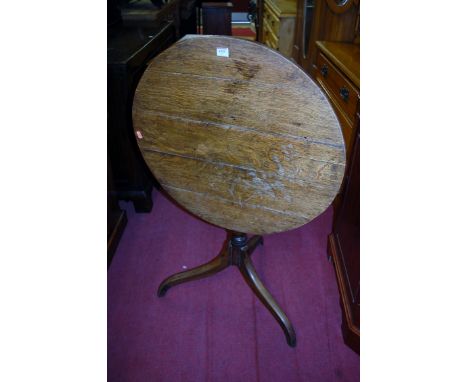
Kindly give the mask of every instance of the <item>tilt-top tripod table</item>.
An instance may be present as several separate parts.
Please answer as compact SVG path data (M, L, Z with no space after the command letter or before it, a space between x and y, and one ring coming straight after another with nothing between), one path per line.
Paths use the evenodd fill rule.
M345 147L339 123L327 99L315 83L295 64L277 52L257 43L225 36L188 35L155 58L144 73L136 90L133 106L133 122L138 145L149 168L167 193L184 208L208 222L224 228L228 231L228 240L218 256L206 264L168 277L159 285L158 296L164 296L168 289L180 283L209 276L235 264L251 288L280 324L291 347L296 345L296 336L290 321L257 276L250 259L255 247L263 242L262 234L286 231L306 224L325 210L335 198L342 182L345 166ZM248 240L246 233L256 234Z

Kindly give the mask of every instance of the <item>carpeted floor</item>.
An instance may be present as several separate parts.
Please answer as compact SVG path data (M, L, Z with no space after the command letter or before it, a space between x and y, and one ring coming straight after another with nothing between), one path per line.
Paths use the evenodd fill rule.
M209 381L236 382L359 381L359 357L343 344L340 330L341 318L338 292L333 269L326 257L326 238L331 226L332 213L331 208L307 225L289 232L265 236L265 245L257 248L253 255L253 262L261 279L288 315L295 328L297 336L297 347L293 349L287 346L282 330L271 315L253 294L236 268L232 267L212 277L173 287L162 299L156 296L157 287L166 276L209 260L218 253L226 236L223 230L198 220L172 203L162 194L154 192L154 208L150 214L135 214L132 205L128 203L121 204L127 211L129 221L108 273L108 381L128 381L188 382Z
M232 36L234 37L243 38L248 40L255 41L256 39L256 35L254 26L250 24L233 24L232 27Z

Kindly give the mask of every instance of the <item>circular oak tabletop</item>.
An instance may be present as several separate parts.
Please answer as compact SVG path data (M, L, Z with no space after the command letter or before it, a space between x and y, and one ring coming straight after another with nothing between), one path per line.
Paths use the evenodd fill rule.
M345 168L345 146L339 123L325 95L303 70L276 51L258 43L224 36L188 35L157 56L145 71L136 89L133 106L133 124L138 144L145 161L160 184L180 205L206 221L227 229L248 233L261 234L285 231L304 225L323 212L332 202L340 188Z

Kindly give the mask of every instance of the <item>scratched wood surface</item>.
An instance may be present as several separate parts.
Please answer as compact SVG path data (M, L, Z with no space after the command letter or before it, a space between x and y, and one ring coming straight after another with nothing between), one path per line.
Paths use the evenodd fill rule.
M305 224L324 211L334 199L341 185L345 167L345 147L340 127L332 108L321 90L300 68L277 52L257 43L225 36L190 35L181 40L155 58L143 75L136 90L133 106L133 123L139 147L147 164L164 189L183 207L205 220L221 227L242 232L260 234L286 231ZM217 56L217 48L229 48L229 57Z

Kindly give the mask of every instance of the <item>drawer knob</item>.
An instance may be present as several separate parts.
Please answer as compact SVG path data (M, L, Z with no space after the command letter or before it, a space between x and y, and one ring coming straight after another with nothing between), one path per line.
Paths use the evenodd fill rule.
M349 90L345 87L341 87L339 90L340 97L346 102L349 100Z
M327 65L323 65L320 71L323 77L327 77L328 73L328 69Z

